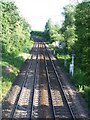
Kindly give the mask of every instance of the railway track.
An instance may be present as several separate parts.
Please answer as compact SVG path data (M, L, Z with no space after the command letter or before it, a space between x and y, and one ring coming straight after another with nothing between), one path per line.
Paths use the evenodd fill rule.
M52 55L47 47L45 43L41 42L35 42L34 46L31 53L32 53L28 68L25 74L25 76L22 83L21 88L17 96L11 112L9 118L13 119L14 118L26 118L30 119L41 118L51 118L55 120L61 118L66 118L74 120L76 119L73 110L70 105L70 98L69 100L64 92L62 83L60 79L60 77L54 63L54 60L52 60Z
M38 84L34 86L36 86L36 94L35 92L33 102L34 105L33 110L33 114L31 118L47 118L46 116L48 115L49 119L50 117L54 119L61 118L68 118L75 119L74 115L68 103L68 101L65 95L64 94L62 84L60 82L58 74L55 68L55 66L52 61L50 57L49 53L44 43L40 43L41 48L39 49L41 49L40 56L39 55L40 62L42 65L43 69L45 69L45 71L43 72L38 71L42 74L40 74L41 77L43 73L46 77L43 82L43 78L42 77L40 81L40 76L38 81L36 84ZM47 87L45 88L41 88L44 87L45 85L46 83L47 85ZM47 110L49 114L46 113L45 110L46 108L46 112ZM42 99L44 98L42 97L46 98L43 100ZM46 105L47 105L47 107L43 106ZM48 100L44 100L47 99L48 97ZM43 101L46 103L41 102ZM48 104L46 104L47 101ZM43 86L41 85L43 84ZM44 94L43 92L44 90Z
M28 117L30 118L32 110L33 98L34 86L36 75L36 71L37 67L35 66L37 66L38 54L39 44L35 43L34 47L33 48L31 57L28 68L25 74L25 76L22 83L21 88L17 96L11 112L10 114L10 118L24 118Z
M74 114L70 106L66 96L64 93L62 83L60 81L58 73L53 62L49 53L49 51L46 46L44 42L44 44L45 50L44 48L45 53L44 58L46 69L47 76L49 87L50 94L52 102L53 114L55 119L58 118L70 118L74 120L75 118Z
M48 85L46 75L45 66L43 56L43 50L42 52L43 48L42 44L40 44L40 50L38 60L39 58L39 71L37 71L39 76L38 76L36 81L37 81L35 85L35 90L33 102L33 107L34 105L32 115L31 119L32 117L33 119L36 118L53 118L51 106L49 94L48 89Z

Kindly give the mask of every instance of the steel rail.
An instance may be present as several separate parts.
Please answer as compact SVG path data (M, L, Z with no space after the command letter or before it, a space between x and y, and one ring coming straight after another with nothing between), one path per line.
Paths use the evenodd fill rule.
M59 85L62 91L64 97L67 105L68 107L73 120L75 120L75 116L69 104L68 105L68 100L63 90L63 86L60 80L58 73L52 60L50 57L50 55L45 44L46 43L43 43L45 47L49 58L51 62L55 73L58 81L59 83Z
M29 65L25 73L25 75L22 81L21 87L19 92L16 98L14 105L10 114L10 119L13 119L14 115L15 112L17 108L20 95L24 86L25 86L26 82L29 72L30 68L31 68L32 62L31 63L33 56L33 55L32 53L29 63ZM35 44L32 46L35 47ZM32 47L32 49L33 49L33 48Z
M34 94L35 86L36 76L37 70L38 58L38 50L37 51L36 62L36 66L34 74L34 78L32 91L31 102L31 107L30 111L31 109L30 114L30 119L32 119L33 104ZM38 48L39 48L39 42L38 44Z
M49 92L51 105L52 107L54 120L55 120L55 111L52 100L51 90L51 86L50 81L49 74L47 66L47 63L45 58L45 54L43 50L43 52L44 54L43 54L45 66L47 79L48 83L48 87L49 91L48 89Z

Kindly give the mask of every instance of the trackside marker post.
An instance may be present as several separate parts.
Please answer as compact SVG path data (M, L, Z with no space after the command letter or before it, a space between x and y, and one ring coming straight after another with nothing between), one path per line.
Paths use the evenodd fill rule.
M70 65L69 71L72 75L73 77L74 71L74 61L75 51L73 49L71 52L72 57L72 61Z

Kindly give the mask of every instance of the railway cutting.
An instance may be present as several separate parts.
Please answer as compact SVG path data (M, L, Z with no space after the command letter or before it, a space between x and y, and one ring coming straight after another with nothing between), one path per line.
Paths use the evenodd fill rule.
M74 120L78 118L85 119L89 119L88 112L88 110L84 109L84 108L81 103L80 105L79 97L77 97L77 90L73 89L68 83L68 87L65 81L67 81L66 77L59 71L61 70L56 58L54 56L49 48L46 44L47 43L43 42L38 41L36 42L35 42L33 47L30 53L31 53L31 56L27 63L27 67L20 73L21 77L23 75L23 77L22 77L17 78L19 82L19 85L18 83L12 86L9 92L5 98L4 99L2 105L2 118L19 119L17 118L33 119L37 119L41 118L42 119L44 118L49 119L47 118L54 119L54 120L63 118L66 119L70 119ZM15 82L14 80L14 82L13 85Z

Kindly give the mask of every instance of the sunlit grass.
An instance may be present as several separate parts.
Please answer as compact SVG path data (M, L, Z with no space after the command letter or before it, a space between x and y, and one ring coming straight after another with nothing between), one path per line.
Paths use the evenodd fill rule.
M21 67L23 63L26 59L30 58L30 56L29 52L33 45L33 41L32 40L24 50L25 51L17 55L10 54L4 53L2 55L2 61L0 61L0 66L2 66L2 81L0 85L1 90L0 91L1 92L3 93L0 95L0 101L2 101L2 100L6 95L8 91L9 91L11 86L12 86L13 81L18 73L19 73ZM12 70L9 72L6 71L6 67L8 67Z
M76 88L83 96L87 102L87 103L90 108L90 85L88 85L88 82L87 77L83 71L81 71L81 70L77 65L76 60L75 63L74 70L74 74L72 77L69 73L70 80L74 85ZM65 71L66 69L68 73L69 71L69 66L71 62L71 56L69 54L65 55L63 50L59 50L61 49L55 47L51 44L50 43L48 44L50 48L54 51L55 55L60 62L62 66L63 64L63 66L65 69ZM66 66L64 66L64 61L66 58Z
M23 57L24 60L28 59L28 57L29 59L31 55L28 53L22 53L18 55L22 57Z
M2 95L0 99L1 100L4 98L7 92L10 88L12 84L12 81L11 83L8 79L7 82L3 82L2 80Z
M67 60L71 58L69 54L65 55L61 55L57 54L57 58L60 59L64 60L65 58Z
M10 64L10 62L12 63L13 62L14 61L19 59L12 58L12 61L12 62L11 62L11 60L9 61L7 57L7 62L6 63L3 58L3 61L0 61L0 66L2 66L2 81L1 85L2 91L2 96L0 96L0 101L4 98L6 94L9 90L16 75L18 74L20 66L21 66L23 62L23 58L21 62L19 61L19 67L14 67L17 66L15 61L14 63L15 64ZM7 65L8 66L12 69L11 70L8 74L5 69ZM5 56L4 55L4 57L5 57ZM17 63L18 65L18 62Z

